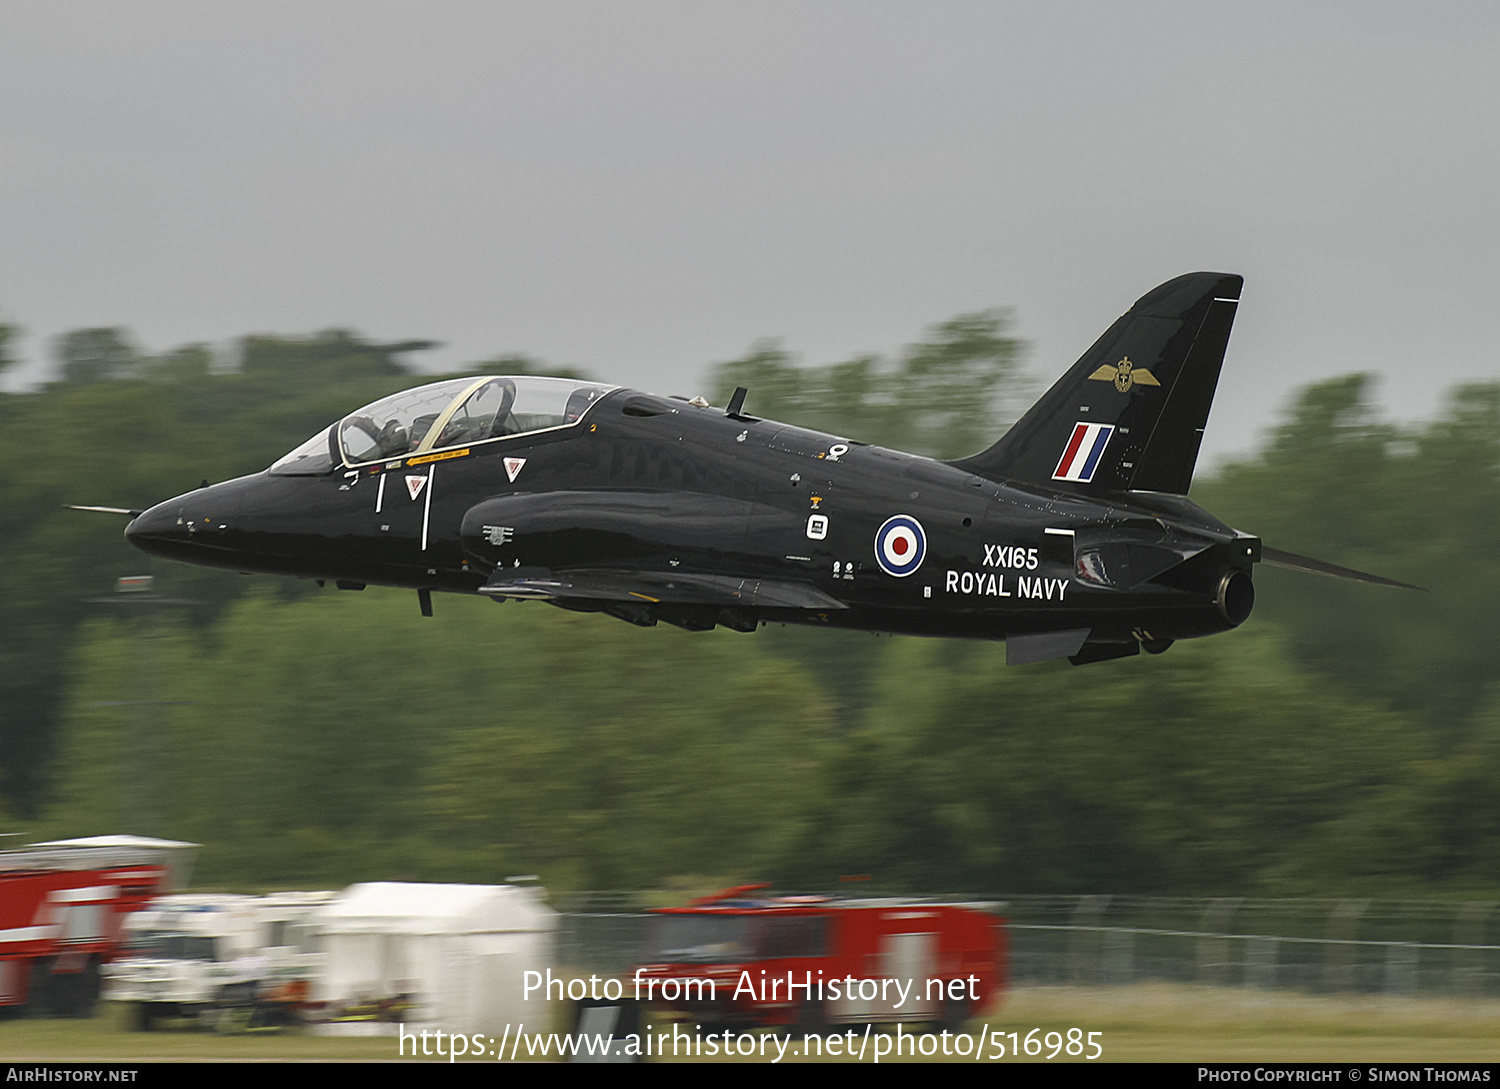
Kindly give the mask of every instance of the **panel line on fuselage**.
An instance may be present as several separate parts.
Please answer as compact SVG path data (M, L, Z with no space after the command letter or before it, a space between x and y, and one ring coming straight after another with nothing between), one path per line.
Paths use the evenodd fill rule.
M421 544L420 551L426 552L428 547L428 535L432 497L435 486L435 475L437 466L434 464L429 467L427 477L426 498L425 496L421 535Z

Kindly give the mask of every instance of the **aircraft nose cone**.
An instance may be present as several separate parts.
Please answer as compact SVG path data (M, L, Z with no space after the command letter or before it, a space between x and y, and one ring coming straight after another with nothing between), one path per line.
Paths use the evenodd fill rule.
M172 501L153 506L137 515L130 521L125 530L126 538L133 542L160 534L166 531L173 517L167 510Z
M190 492L152 507L133 520L125 531L126 538L134 546L148 553L169 558L195 559L206 549L222 549L226 547L226 538L240 507L238 490L219 485Z
M178 509L180 502L173 500L152 507L131 521L125 531L126 538L134 546L149 553L159 554L159 546L172 543L186 536L179 522Z

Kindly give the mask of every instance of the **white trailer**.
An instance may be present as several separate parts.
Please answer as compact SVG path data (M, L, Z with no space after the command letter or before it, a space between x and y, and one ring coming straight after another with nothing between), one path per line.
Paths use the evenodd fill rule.
M300 892L257 896L222 894L185 894L163 897L150 908L132 915L125 955L106 968L106 998L132 1004L134 1027L150 1031L163 1016L193 1017L225 1030L294 1019L305 1005L320 960L315 915L333 894Z

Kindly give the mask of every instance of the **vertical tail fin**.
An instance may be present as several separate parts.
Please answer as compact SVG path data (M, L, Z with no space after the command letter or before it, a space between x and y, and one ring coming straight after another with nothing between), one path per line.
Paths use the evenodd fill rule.
M1145 294L1072 367L993 447L954 464L980 475L1038 483L1087 494L1134 489L1185 494L1189 488L1242 287L1240 275L1201 272L1178 277Z

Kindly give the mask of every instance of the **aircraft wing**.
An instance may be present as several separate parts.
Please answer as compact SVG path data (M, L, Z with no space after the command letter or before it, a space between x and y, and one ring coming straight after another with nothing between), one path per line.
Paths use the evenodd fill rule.
M498 570L479 592L498 598L569 601L575 600L722 606L752 606L826 611L847 609L848 605L808 584L790 581L701 574L596 568L555 572L524 569L508 571Z

